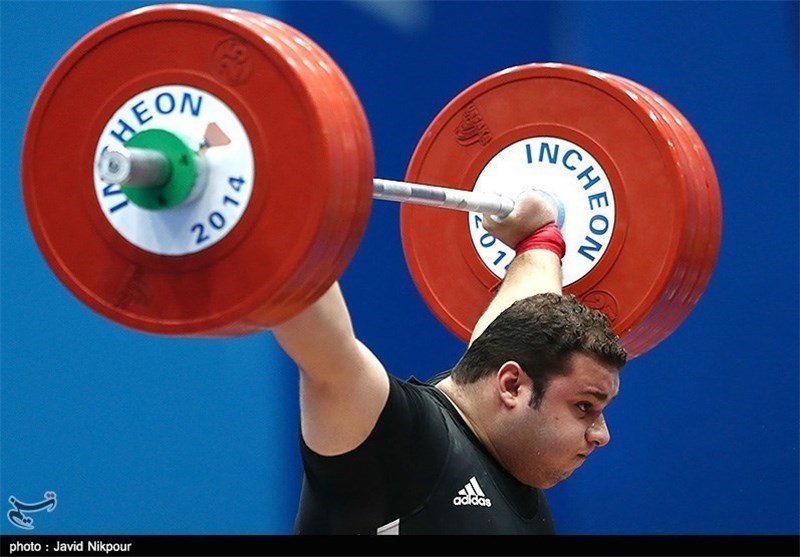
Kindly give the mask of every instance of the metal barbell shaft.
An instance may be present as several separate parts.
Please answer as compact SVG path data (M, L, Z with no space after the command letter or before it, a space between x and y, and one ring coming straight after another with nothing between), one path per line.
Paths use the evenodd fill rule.
M411 203L435 207L483 213L502 218L508 215L514 208L514 200L508 197L492 193L482 193L443 187L376 178L373 182L373 198L377 199ZM107 183L112 183L132 187L158 187L164 185L169 178L171 171L169 162L163 154L154 149L128 148L119 146L105 151L98 162L98 170L101 180Z
M101 180L107 183L118 184L122 186L153 187L163 186L169 179L172 171L169 161L165 155L158 150L119 146L112 146L103 152L98 162L98 170Z
M373 182L373 198L460 210L478 212L496 216L500 218L506 217L514 208L514 199L497 194L478 192L375 178Z

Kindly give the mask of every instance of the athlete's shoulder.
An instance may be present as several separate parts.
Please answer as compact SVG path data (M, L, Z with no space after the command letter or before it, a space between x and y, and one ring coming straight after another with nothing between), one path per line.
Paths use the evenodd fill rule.
M439 411L446 410L446 396L435 386L439 381L445 377L448 372L439 374L428 380L423 381L412 375L405 379L389 374L390 382L390 401L399 399L403 399L405 403L415 406L422 406Z

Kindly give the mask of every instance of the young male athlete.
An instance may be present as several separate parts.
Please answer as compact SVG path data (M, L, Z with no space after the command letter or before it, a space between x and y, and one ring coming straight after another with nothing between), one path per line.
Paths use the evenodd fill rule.
M565 247L549 203L530 191L518 198L513 212L500 223L484 217L485 228L517 252L497 293L475 327L467 351L453 369L424 384L411 377L408 381L389 375L375 355L356 338L338 283L300 315L273 329L277 341L300 368L301 446L305 475L295 529L298 534L550 534L556 532L543 490L566 478L611 437L602 412L619 391L619 373L627 357L603 315L562 294L561 260Z

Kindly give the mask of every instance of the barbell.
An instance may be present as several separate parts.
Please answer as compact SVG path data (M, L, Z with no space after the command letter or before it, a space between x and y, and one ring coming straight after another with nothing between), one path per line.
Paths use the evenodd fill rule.
M568 250L563 262L565 291L606 314L632 358L654 347L675 330L696 305L710 280L719 250L722 216L719 186L711 159L697 132L675 107L651 90L626 78L571 65L537 62L503 69L466 88L440 111L417 144L404 180L375 179L371 136L364 110L349 81L331 57L305 34L273 18L247 11L186 4L150 6L118 16L88 33L64 55L46 79L31 109L22 154L23 195L32 232L49 266L72 293L100 315L138 331L168 335L226 337L269 329L298 313L325 292L347 267L365 231L373 199L401 201L401 236L406 262L420 294L439 320L458 337L466 341L514 253L482 228L483 214L507 215L521 190L537 189L557 207Z
M141 148L118 145L109 147L102 152L97 164L100 179L107 184L128 188L126 195L134 203L148 209L168 208L189 200L189 192L202 191L203 181L193 174L186 183L176 187L173 178L175 168L180 166L179 162L174 163L158 147ZM389 200L492 215L501 220L513 211L515 200L497 193L482 193L401 181L375 178L373 182L372 199ZM555 198L541 191L542 196L551 204L557 216L559 225L563 224L563 206ZM159 136L169 134L163 130L154 130ZM195 156L195 152L187 148L187 156ZM194 165L201 164L199 157L195 157ZM208 144L204 137L202 144Z

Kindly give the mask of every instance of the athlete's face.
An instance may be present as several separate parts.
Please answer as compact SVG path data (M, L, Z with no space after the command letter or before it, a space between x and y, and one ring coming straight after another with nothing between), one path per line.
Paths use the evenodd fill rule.
M509 408L507 427L511 427L502 446L501 459L509 471L523 483L540 488L549 488L571 475L586 459L593 450L610 442L610 434L602 411L619 392L619 372L604 365L587 355L576 353L569 360L569 374L552 378L538 407L531 406L532 382L523 373L517 395L524 404L517 404Z

